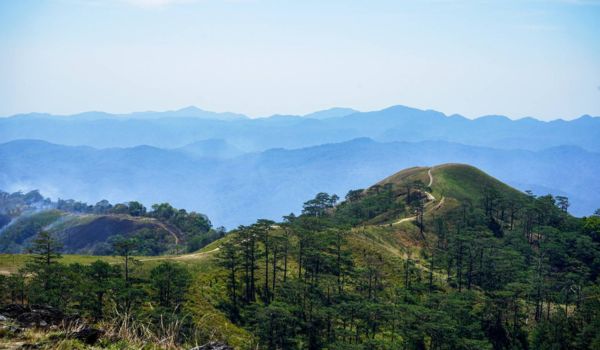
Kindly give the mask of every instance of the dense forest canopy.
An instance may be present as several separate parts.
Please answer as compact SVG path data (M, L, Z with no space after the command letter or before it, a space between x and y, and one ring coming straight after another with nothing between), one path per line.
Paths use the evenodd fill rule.
M77 315L130 345L163 341L162 347L183 347L218 340L240 349L596 349L600 347L600 214L578 219L568 214L568 197L536 196L514 190L474 168L457 164L428 168L410 168L366 189L349 191L342 202L337 195L320 193L304 204L302 213L286 215L280 222L262 219L251 225L240 226L199 252L150 260L137 256L140 242L129 238L112 242L117 261L67 264L60 262L60 243L47 232L40 232L32 242L28 262L19 271L1 279L2 299L10 303L48 304L65 313ZM149 213L130 205L138 215L151 215L178 225L177 211L167 205L156 205ZM188 220L190 226L202 225L202 221Z

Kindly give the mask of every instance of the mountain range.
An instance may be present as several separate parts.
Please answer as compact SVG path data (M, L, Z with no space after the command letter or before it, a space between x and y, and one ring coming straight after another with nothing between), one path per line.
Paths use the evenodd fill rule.
M245 152L258 152L273 148L285 148L292 149L347 141L362 137L368 137L381 142L406 141L410 142L429 141L442 141L504 149L542 150L546 148L566 145L577 146L592 152L600 152L600 117L583 116L570 121L558 120L547 122L529 118L513 120L503 116L486 116L471 120L459 115L448 116L440 112L399 106L394 106L379 111L359 112L351 109L337 108L301 116L277 115L265 118L250 119L240 114L207 112L194 107L168 112L148 112L120 115L92 112L69 116L56 116L45 114L25 114L0 119L0 143L23 139L37 139L64 145L104 148L146 145L164 148L176 148L207 139L223 139L233 146Z
M234 226L248 223L259 217L275 219L298 209L307 194L323 191L344 195L348 190L365 187L385 175L407 167L457 162L471 164L521 190L568 196L572 201L571 212L576 215L589 215L600 206L600 186L596 180L600 167L600 117L583 116L573 120L540 121L532 118L514 120L501 116L486 116L471 120L462 116L401 106L394 106L378 111L362 112L347 108L333 108L301 116L281 115L252 119L242 114L212 112L193 107L173 111L120 114L89 112L66 116L35 113L0 118L0 189L11 192L38 189L53 198L76 198L92 203L105 199L116 202L137 198L146 204L168 202L207 214L216 225Z
M93 203L103 199L115 202L137 199L148 205L165 202L207 214L215 226L223 225L229 228L249 223L259 217L276 219L293 211L297 213L308 194L324 191L344 196L348 190L366 187L389 174L406 167L454 162L472 164L520 190L531 190L538 194L567 195L571 200L571 212L577 215L589 215L599 207L600 187L596 179L600 169L600 155L575 146L561 146L538 151L501 149L465 145L443 141L403 142L378 142L365 137L344 142L327 144L291 150L281 148L223 158L197 156L177 149L164 149L148 146L121 148L98 149L87 146L68 146L33 140L12 141L0 145L0 187L6 191L37 189L53 198L75 198Z

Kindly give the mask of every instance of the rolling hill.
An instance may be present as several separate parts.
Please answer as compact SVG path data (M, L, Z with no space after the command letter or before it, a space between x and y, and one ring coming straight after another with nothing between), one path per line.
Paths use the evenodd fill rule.
M0 229L0 253L21 253L25 252L37 234L42 230L49 232L61 242L63 253L72 254L109 255L113 253L110 242L118 237L131 237L138 236L152 242L144 253L150 255L154 255L176 251L176 242L181 243L182 235L177 229L164 224L155 219L134 217L126 215L109 215L75 214L57 210L50 210L19 217L11 224Z
M411 207L411 203L417 201L423 201L422 214L424 221L437 214L439 218L467 204L471 208L479 206L488 196L495 195L495 204L500 205L504 210L508 210L508 206L526 202L531 199L527 194L512 187L498 180L475 167L464 164L451 163L428 167L414 167L403 170L384 179L358 193L349 193L345 201L337 206L335 212L342 216L349 216L363 219L353 224L388 225L395 225L419 219L415 208ZM365 212L359 213L355 207L372 206Z
M453 162L472 164L522 191L532 190L537 194L567 195L571 200L571 212L576 215L589 215L600 206L600 186L596 180L600 167L600 155L575 147L558 147L540 151L500 150L442 142L378 142L368 139L357 139L352 141L293 150L277 149L225 159L195 157L176 150L168 150L145 146L126 148L100 149L55 145L40 141L16 141L0 145L0 189L11 191L39 189L42 193L53 198L75 198L91 203L106 199L112 202L121 202L136 198L147 205L164 202L205 213L212 219L216 226L223 225L230 228L251 222L257 217L276 219L300 208L299 203L306 199L307 194L322 191L344 195L351 189L364 188L398 169L420 164L425 165Z
M176 208L167 203L154 204L149 211L140 202L128 202L113 204L105 200L92 205L82 202L60 199L56 201L43 197L38 191L6 193L0 190L0 253L26 253L40 232L46 232L57 240L63 252L70 254L110 255L115 253L118 245L124 242L135 243L137 253L143 255L164 255L196 250L208 244L223 235L223 229L213 230L209 219L205 215Z

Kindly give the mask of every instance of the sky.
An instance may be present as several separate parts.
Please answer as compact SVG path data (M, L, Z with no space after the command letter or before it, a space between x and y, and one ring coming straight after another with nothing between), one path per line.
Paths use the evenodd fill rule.
M0 116L32 112L67 114L96 110L114 113L154 110L170 110L192 105L208 110L237 112L256 117L278 114L303 114L332 107L349 107L364 111L375 110L398 104L473 117L496 114L517 118L531 116L541 119L572 119L585 114L600 115L600 0L512 0L494 1L438 0L404 1L300 0L0 0Z

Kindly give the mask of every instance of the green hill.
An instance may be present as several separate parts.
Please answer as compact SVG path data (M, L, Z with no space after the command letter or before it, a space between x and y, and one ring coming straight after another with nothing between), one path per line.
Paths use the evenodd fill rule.
M596 217L579 219L567 214L567 199L548 196L536 197L517 191L469 165L449 164L439 166L410 168L395 174L366 189L351 190L340 204L336 195L320 193L304 204L302 214L286 216L282 222L263 220L236 229L199 251L187 254L141 257L102 258L119 272L107 278L105 290L94 281L98 272L71 262L92 266L90 257L66 256L60 260L60 273L77 276L80 286L58 281L51 293L39 293L44 270L29 272L32 277L24 286L31 301L53 305L97 319L98 307L80 301L97 296L94 291L103 290L105 315L94 324L109 329L105 339L119 339L134 348L143 346L144 341L169 341L165 347L181 349L214 341L226 342L238 349L546 349L557 348L594 349L600 342L596 329L600 323L600 290L597 285L600 274L600 220ZM78 218L80 224L73 226L64 218L64 226L55 225L56 232L72 232L68 228L105 226L109 216ZM108 324L129 324L115 333ZM11 257L1 256L0 264L10 264ZM135 218L136 224L154 224L141 218ZM114 216L123 225L131 218ZM15 269L0 267L0 272L15 273ZM24 266L25 258L11 259ZM143 329L144 338L134 335Z
M143 204L135 201L113 204L104 199L93 205L70 199L53 201L42 196L36 189L27 193L18 192L10 193L0 191L0 253L22 253L28 249L36 235L43 231L49 233L61 243L63 253L78 254L109 255L115 253L115 243L123 241L135 241L136 245L135 253L139 255L160 255L195 251L224 235L223 228L212 229L212 225L207 215L175 208L168 203L153 204L150 211Z
M515 189L505 184L474 167L468 165L456 164L443 164L429 169L434 179L431 186L434 194L438 194L442 197L450 197L462 202L477 203L485 197L487 192L491 190L496 192L507 199L522 200L526 200L526 194Z
M109 242L119 237L144 239L147 243L142 252L148 255L154 255L176 251L176 243L180 243L182 234L177 228L160 222L156 219L123 215L75 214L58 210L48 210L19 217L10 225L4 228L0 237L0 252L7 253L16 253L25 251L30 244L32 239L42 230L48 231L61 242L65 253L74 254L107 255L111 253Z
M495 221L510 221L510 210L515 208L519 203L528 202L528 195L513 188L488 175L475 167L461 164L444 164L433 167L415 167L403 170L381 181L365 190L351 191L344 202L337 206L335 212L337 216L346 217L355 224L396 224L408 221L416 217L421 205L424 219L432 218L437 213L438 217L445 216L463 206L467 206L472 209L483 209L488 211L500 210L500 215L489 217Z
M464 202L475 204L482 200L490 190L495 192L507 199L522 200L526 200L526 194L515 189L490 176L482 171L472 166L463 164L444 164L433 167L420 167L410 168L399 172L379 182L377 186L384 186L389 183L402 194L402 190L405 190L406 186L412 183L419 182L437 198L452 198L459 202Z

